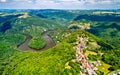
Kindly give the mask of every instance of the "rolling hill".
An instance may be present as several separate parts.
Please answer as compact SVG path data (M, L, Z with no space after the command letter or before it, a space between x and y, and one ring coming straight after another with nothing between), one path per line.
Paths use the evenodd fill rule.
M86 38L88 42L84 42L86 47L83 52L84 56L85 55L88 62L94 62L99 60L100 61L102 65L95 68L99 69L94 71L99 75L101 74L105 75L114 71L118 70L120 66L119 55L120 51L119 47L120 33L119 16L113 15L106 15L106 13L103 15L98 14L94 14L92 13L97 11L95 10L52 10L49 9L45 10L5 10L1 11L2 15L0 18L0 75L53 75L79 75L82 70L84 69L79 66L83 63L76 61L76 51L77 43L80 43L80 37ZM30 42L28 43L29 47L33 47L35 49L39 49L41 46L43 49L45 44L46 46L46 39L51 40L55 43L54 47L50 48L46 50L41 50L33 51L27 50L23 51L18 48L18 46L26 41ZM45 40L42 35L43 34L46 33L47 37ZM27 37L31 39L29 41ZM52 39L48 39L48 37L50 38Z

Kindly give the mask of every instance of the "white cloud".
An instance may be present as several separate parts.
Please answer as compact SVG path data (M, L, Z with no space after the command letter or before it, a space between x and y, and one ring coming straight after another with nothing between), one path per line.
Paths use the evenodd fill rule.
M86 2L94 5L95 4L109 4L113 2L112 0L86 0L83 2Z
M109 4L113 2L110 0L104 0L96 2L98 4Z
M11 2L23 2L21 3L26 2L32 2L32 0L14 0Z
M6 2L6 0L0 0L0 2Z
M77 8L78 9L82 7L83 7L84 2L83 1L73 0L36 0L35 3L35 5L41 8L45 8L49 9L53 8L56 9L58 8L63 9L73 9Z
M50 0L36 0L34 4L39 7L50 7L54 6L55 8L56 4L54 1Z
M1 6L3 7L14 8L31 8L46 9L44 8L49 9L82 9L86 8L84 9L94 8L92 9L97 8L120 8L118 4L120 3L120 0L7 0L8 1L4 0L0 0L0 2L3 4L1 5L0 6L1 9ZM2 3L7 3L6 5L5 5Z

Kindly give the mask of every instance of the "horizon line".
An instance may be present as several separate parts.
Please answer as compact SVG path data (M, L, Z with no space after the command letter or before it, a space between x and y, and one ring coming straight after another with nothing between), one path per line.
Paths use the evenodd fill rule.
M56 9L52 8L48 9L50 8L30 8L32 9L26 8L11 8L13 9L9 8L0 8L0 10L120 10L120 8L116 9L100 9L102 8L98 9L100 8L96 9L61 9L59 8L57 9L55 8Z

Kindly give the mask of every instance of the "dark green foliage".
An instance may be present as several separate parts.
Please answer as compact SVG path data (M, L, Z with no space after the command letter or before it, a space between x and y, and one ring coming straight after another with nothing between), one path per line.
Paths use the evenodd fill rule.
M72 67L73 73L75 70L78 75L80 72L80 65L74 62L69 62L69 65Z
M4 23L3 24L0 28L0 32L5 32L7 30L12 28L11 24L12 23L8 21Z
M111 67L107 70L114 71L115 69L115 67Z
M86 24L88 20L91 24L90 29L86 30L89 32L103 39L107 42L113 45L118 48L120 47L120 40L119 42L120 37L119 39L120 35L119 36L120 32L120 23L118 19L119 18L120 18L119 16L115 15L106 15L108 14L102 15L104 14L101 15L97 14L91 15L85 14L87 15L81 15L75 19L78 19L77 21L75 20L74 24L76 21L77 23L82 22L80 23L85 22L83 20L87 21L86 22Z
M39 16L41 18L48 18L44 16L40 13L38 13L37 16Z
M98 75L99 74L100 75L104 75L104 72L99 71Z
M40 37L35 37L31 39L28 45L30 47L36 49L40 49L44 47L46 43L44 38Z
M90 25L92 25L90 30L88 30L89 32L94 34L94 35L98 36L103 39L107 41L105 42L107 42L113 45L114 46L119 48L120 46L120 40L119 42L120 37L119 39L120 35L118 34L120 34L119 29L120 27L119 22L96 22L96 23L95 25L95 21L93 24Z
M99 46L100 45L102 50L110 50L116 48L114 46L110 45L110 44L103 41L104 42L98 41Z
M41 11L36 11L36 13L40 13L39 12L44 16L55 21L59 22L60 24L65 26L67 24L71 21L77 16L78 16L79 12L74 13L75 11L59 10L39 10Z
M115 28L120 31L120 25L116 24L117 23L113 23L108 27L113 28Z
M74 43L76 40L76 35L74 35L70 36L70 39L66 41L69 43Z
M95 55L90 55L88 56L89 60L96 61L98 57Z
M67 68L63 71L65 72L61 75L69 75L71 73L71 69L67 69Z
M84 19L92 21L115 21L119 22L120 21L120 17L116 15L80 15L73 20L79 20Z
M73 26L68 29L79 29L79 27L77 26Z
M17 17L22 15L23 14L19 14L17 15L10 15L4 16L0 16L0 23L4 22L8 20L10 20ZM7 13L6 12L6 14L7 14Z
M96 42L100 45L102 50L110 50L116 48L114 46L108 43L104 40L96 37L92 34L91 34L88 32L83 32L85 33L89 36L92 36L92 39L96 40Z
M120 50L112 50L108 51L103 55L102 60L107 63L113 66L108 69L110 70L115 70L119 69L120 65L120 57L119 53L120 55Z
M25 40L25 36L20 34L11 34L7 33L3 35L2 38L3 41L8 43L8 44L12 46L16 46L23 42Z
M14 57L14 54L18 53L18 51L14 49L14 48L10 46L6 43L4 42L0 42L1 46L0 44L0 73L1 75L4 70L5 66L9 64L11 61L10 59L13 55Z
M69 36L66 35L70 35L72 31L64 29L60 30L62 29L59 30L51 31L48 32L48 35L52 37L54 40L56 44L57 44L63 41L63 39L65 39L69 37Z

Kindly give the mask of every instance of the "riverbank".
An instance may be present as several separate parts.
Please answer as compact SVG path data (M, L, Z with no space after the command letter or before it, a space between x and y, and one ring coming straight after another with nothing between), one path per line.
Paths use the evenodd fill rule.
M51 37L47 35L47 31L43 32L41 35L45 40L46 44L43 48L39 49L32 48L28 46L29 43L32 38L32 36L28 35L24 35L26 36L26 40L18 46L18 49L22 51L39 51L46 50L55 46L55 42L54 41Z

